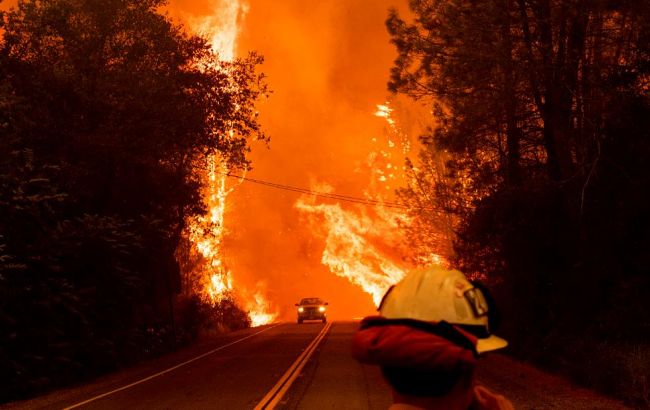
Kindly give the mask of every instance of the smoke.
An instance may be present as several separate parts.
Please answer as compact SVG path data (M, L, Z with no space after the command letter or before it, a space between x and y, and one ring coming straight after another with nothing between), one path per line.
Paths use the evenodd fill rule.
M242 22L237 42L239 56L254 49L266 57L262 68L274 93L260 104L261 122L271 138L271 145L255 144L251 156L253 168L248 177L308 188L315 182L325 182L333 187L335 193L363 197L372 176L367 164L368 155L386 140L386 120L374 116L376 105L387 100L386 82L395 53L384 25L389 7L402 6L395 0L319 1L289 0L279 1L249 0L247 13ZM373 298L346 279L334 275L320 262L326 244L294 207L299 194L244 182L230 195L226 218L225 259L234 276L235 284L255 289L259 286L284 319L293 319L294 305L301 297L318 296L330 301L330 317L347 318L369 314L374 310ZM169 5L170 15L185 22L204 17L218 15L220 11L217 1L172 0ZM340 203L342 207L354 207L353 204Z

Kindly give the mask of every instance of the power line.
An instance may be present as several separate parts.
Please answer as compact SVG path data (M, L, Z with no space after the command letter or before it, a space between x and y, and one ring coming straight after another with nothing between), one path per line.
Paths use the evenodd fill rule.
M382 206L389 208L408 209L410 208L406 205L393 202L386 202L370 199L351 196L332 193L320 192L309 189L291 186L247 177L230 173L225 173L214 171L220 174L230 177L273 188L278 189L321 197L330 199L343 201L367 205Z

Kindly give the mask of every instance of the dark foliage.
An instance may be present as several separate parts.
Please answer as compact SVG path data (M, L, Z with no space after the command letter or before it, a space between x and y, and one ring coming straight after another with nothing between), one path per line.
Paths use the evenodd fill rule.
M183 329L184 334L179 337L183 340L190 341L195 339L203 333L209 334L235 330L250 327L251 323L247 313L241 310L232 297L228 296L213 304L201 301L197 296L181 297L177 306L176 314L179 322L184 324Z
M468 272L488 275L504 312L504 333L511 341L512 352L569 374L580 380L644 406L650 403L650 368L644 358L650 350L650 257L650 215L645 197L650 189L650 175L646 165L650 158L650 83L650 3L571 0L504 0L489 2L454 0L415 0L410 2L416 20L409 24L392 12L387 24L400 54L391 73L390 89L417 97L433 99L439 125L427 139L423 158L435 156L444 149L450 153L446 177L424 193L412 187L401 192L406 197L446 195L436 202L453 205L438 209L455 215L456 255L454 262ZM422 223L432 219L419 210L413 214Z
M252 103L265 91L255 67L262 60L257 56L231 63L220 63L205 40L187 35L157 11L162 0L25 0L3 16L0 48L0 272L0 402L105 371L168 350L183 336L194 333L192 318L185 316L174 321L173 304L180 285L178 264L174 256L186 217L201 212L198 180L193 167L211 153L221 153L234 167L247 164L248 139L261 136ZM227 302L202 315L229 328L248 325L246 314Z

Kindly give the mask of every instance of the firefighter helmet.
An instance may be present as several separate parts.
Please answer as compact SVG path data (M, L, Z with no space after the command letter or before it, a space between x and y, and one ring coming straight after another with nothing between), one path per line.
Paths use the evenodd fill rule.
M382 316L391 319L407 318L430 322L436 322L445 321L471 333L478 338L476 349L478 353L499 349L507 346L507 341L490 333L491 315L495 313L493 308L491 312L489 307L491 299L483 293L483 290L469 282L464 274L456 270L448 270L439 266L433 266L425 269L415 270L409 273L398 283L389 289L385 295L378 309Z

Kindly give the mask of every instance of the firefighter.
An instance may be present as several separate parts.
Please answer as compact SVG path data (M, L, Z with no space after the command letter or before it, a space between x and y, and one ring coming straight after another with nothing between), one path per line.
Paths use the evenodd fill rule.
M364 318L353 338L352 347L353 356L362 363L378 365L392 390L394 403L390 410L409 409L513 409L512 402L475 383L474 370L479 354L505 347L508 342L492 334L492 329L498 319L491 299L483 287L470 283L461 272L440 267L431 267L426 269L410 272L400 282L389 289L378 308L380 315Z

